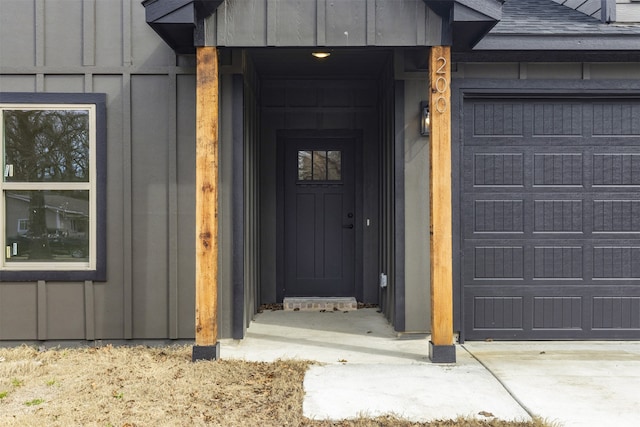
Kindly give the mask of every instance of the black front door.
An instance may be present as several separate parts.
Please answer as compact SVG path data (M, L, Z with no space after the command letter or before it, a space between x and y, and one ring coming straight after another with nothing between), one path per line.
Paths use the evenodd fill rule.
M343 296L355 296L355 225L356 217L354 190L354 140L342 138L328 138L288 139L285 145L284 174L284 296L315 296L320 297Z

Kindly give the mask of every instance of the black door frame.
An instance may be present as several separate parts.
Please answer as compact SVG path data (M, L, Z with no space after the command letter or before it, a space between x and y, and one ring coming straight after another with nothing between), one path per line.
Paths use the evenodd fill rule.
M284 284L285 241L284 236L285 225L284 218L285 213L284 188L285 179L284 168L285 147L288 140L297 139L352 139L354 143L355 189L355 282L354 286L357 300L362 300L363 296L363 193L362 132L358 130L324 130L311 129L307 130L281 130L277 131L276 150L277 173L276 182L276 299L279 303L283 300L285 291Z

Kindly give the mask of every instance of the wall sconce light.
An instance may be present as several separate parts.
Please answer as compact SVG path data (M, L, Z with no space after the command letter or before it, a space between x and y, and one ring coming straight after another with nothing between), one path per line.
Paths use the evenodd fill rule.
M420 132L421 136L428 136L430 132L429 130L430 126L430 122L429 101L421 101L420 104L421 119L420 122Z

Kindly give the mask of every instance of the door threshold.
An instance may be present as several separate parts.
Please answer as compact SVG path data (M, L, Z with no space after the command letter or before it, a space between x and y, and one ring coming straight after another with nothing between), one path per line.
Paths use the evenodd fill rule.
M357 302L355 298L351 297L285 297L283 303L283 307L285 311L350 311L357 310Z

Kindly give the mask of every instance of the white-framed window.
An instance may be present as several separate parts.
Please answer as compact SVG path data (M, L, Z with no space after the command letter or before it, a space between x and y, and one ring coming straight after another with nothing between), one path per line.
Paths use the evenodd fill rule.
M40 272L42 280L73 278L95 279L91 277L60 275L61 272L95 272L104 263L99 230L104 229L104 215L98 215L99 189L105 185L98 182L98 155L102 150L98 150L98 104L77 102L4 102L4 95L0 100L0 133L3 177L0 181L0 241L4 243L4 250L0 259L0 277L17 279L21 277L36 278L32 275L18 276L25 272ZM77 99L83 96L61 96L63 100ZM47 93L46 100L51 101L56 97Z

